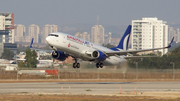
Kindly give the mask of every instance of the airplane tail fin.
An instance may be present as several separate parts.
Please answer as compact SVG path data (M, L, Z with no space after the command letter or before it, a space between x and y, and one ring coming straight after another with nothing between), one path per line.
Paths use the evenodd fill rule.
M173 37L170 43L166 48L170 48L174 40L174 37Z
M115 51L119 51L119 49L126 50L127 50L129 41L130 34L131 32L131 25L129 25L126 30L118 45L117 47L111 48L111 49Z
M32 46L34 38L32 38L30 46L30 48L34 48Z

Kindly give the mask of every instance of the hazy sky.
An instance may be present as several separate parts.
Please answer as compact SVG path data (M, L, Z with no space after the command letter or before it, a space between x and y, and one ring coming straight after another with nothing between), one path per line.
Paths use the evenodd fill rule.
M27 26L31 24L43 25L47 24L68 25L74 25L78 23L83 24L96 24L97 15L99 15L99 23L106 26L113 26L126 25L131 24L131 21L134 20L140 19L143 17L156 17L160 20L163 20L168 22L169 23L180 23L180 0L0 0L0 12L11 12L15 14L15 23L18 24L23 24Z

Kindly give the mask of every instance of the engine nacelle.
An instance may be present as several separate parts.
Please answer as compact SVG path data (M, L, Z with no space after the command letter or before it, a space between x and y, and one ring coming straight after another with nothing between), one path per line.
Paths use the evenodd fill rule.
M55 59L62 61L63 61L68 57L63 53L65 52L57 51L53 51L52 53L52 57Z
M100 61L104 61L106 59L106 55L102 52L98 50L97 50L93 52L92 53L92 57L95 58Z

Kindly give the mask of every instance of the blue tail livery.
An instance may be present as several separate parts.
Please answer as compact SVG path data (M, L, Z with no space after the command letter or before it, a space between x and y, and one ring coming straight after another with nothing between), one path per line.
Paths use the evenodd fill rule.
M30 46L31 49L32 47L32 46L34 38L32 38Z
M119 49L126 50L128 49L129 39L131 31L131 25L129 25L126 30L118 45L117 47L111 48L111 49L115 51L119 51Z

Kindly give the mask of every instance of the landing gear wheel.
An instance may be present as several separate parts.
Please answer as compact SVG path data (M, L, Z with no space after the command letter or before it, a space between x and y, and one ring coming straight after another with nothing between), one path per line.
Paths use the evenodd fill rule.
M73 62L73 68L80 68L80 63L77 63L77 59L75 57L71 57L74 58L75 62L74 64Z
M103 68L103 63L97 63L96 66L98 68Z
M99 64L100 68L103 68L103 63L101 63Z
M80 68L80 63L77 63L76 66L78 68Z
M77 63L73 63L73 68L76 68Z
M98 69L100 67L99 63L97 63L96 66Z

